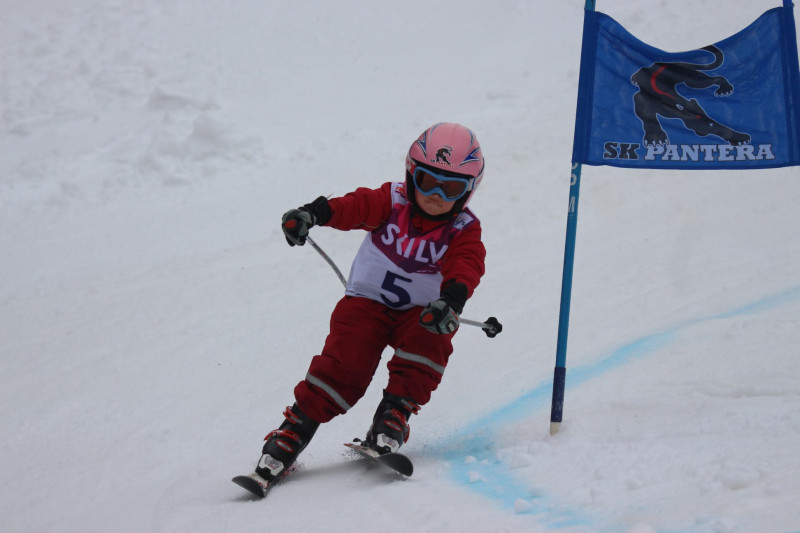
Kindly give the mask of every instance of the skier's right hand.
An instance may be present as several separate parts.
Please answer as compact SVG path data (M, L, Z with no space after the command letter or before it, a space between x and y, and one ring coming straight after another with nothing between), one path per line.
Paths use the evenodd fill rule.
M282 229L288 244L292 246L298 245L301 246L305 244L310 228L314 226L316 222L316 216L304 207L297 209L292 209L286 212L282 218Z

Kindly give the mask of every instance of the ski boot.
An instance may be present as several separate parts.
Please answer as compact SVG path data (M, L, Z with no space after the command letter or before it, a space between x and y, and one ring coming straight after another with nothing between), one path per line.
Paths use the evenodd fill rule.
M296 403L291 407L287 407L284 413L286 419L277 430L272 431L266 436L261 458L255 470L257 474L270 482L284 474L292 466L299 455L309 443L320 424L301 412Z
M374 416L372 425L367 433L364 444L376 450L381 454L394 453L408 440L410 433L408 422L409 417L419 411L420 406L410 399L394 395L384 391L384 398L379 405Z

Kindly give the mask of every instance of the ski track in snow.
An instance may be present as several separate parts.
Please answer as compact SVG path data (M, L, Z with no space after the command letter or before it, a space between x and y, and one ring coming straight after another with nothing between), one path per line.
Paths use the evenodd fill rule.
M485 497L499 502L502 507L517 513L543 515L543 523L549 528L557 529L574 526L584 526L590 530L623 531L627 527L620 524L599 524L576 508L572 508L569 501L554 503L549 495L532 493L528 479L515 475L515 468L498 453L495 435L505 426L512 426L529 417L531 412L550 405L553 381L546 382L514 401L495 410L472 423L441 444L447 452L436 455L452 464L452 478ZM794 287L776 295L767 297L727 312L685 322L668 329L633 340L611 353L601 357L593 364L568 370L565 398L569 402L569 393L587 381L601 377L607 373L633 361L653 354L659 349L672 342L684 331L706 322L765 312L797 301L800 297L800 287Z

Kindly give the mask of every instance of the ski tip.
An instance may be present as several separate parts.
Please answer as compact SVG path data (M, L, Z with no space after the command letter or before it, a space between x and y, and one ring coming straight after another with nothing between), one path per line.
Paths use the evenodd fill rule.
M239 475L232 478L232 482L247 490L252 494L260 498L265 498L271 486L269 482L254 472L248 475Z
M343 444L363 457L370 459L383 465L406 477L410 477L413 473L413 464L408 457L400 453L381 453L374 449L357 441L353 443L345 443Z
M390 453L378 457L377 461L383 463L404 476L409 477L413 474L413 464L407 456L396 453Z

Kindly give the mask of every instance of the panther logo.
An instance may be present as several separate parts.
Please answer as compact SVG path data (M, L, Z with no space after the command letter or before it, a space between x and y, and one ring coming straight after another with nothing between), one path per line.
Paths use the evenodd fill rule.
M713 70L721 66L724 60L724 53L714 45L701 48L714 54L714 61L708 64L696 64L680 62L657 62L648 67L641 68L631 78L631 82L640 89L634 96L634 111L643 124L645 146L670 144L669 138L659 122L658 117L680 119L687 128L699 136L715 135L733 145L749 144L751 139L749 134L736 131L710 118L697 100L684 98L677 90L678 85L682 84L695 89L706 89L716 85L715 96L720 97L727 96L733 93L734 87L725 77L709 75L704 72Z
M452 166L446 157L452 155L453 148L447 145L446 145L438 150L437 150L435 159L431 161L437 163L442 162L449 166Z

